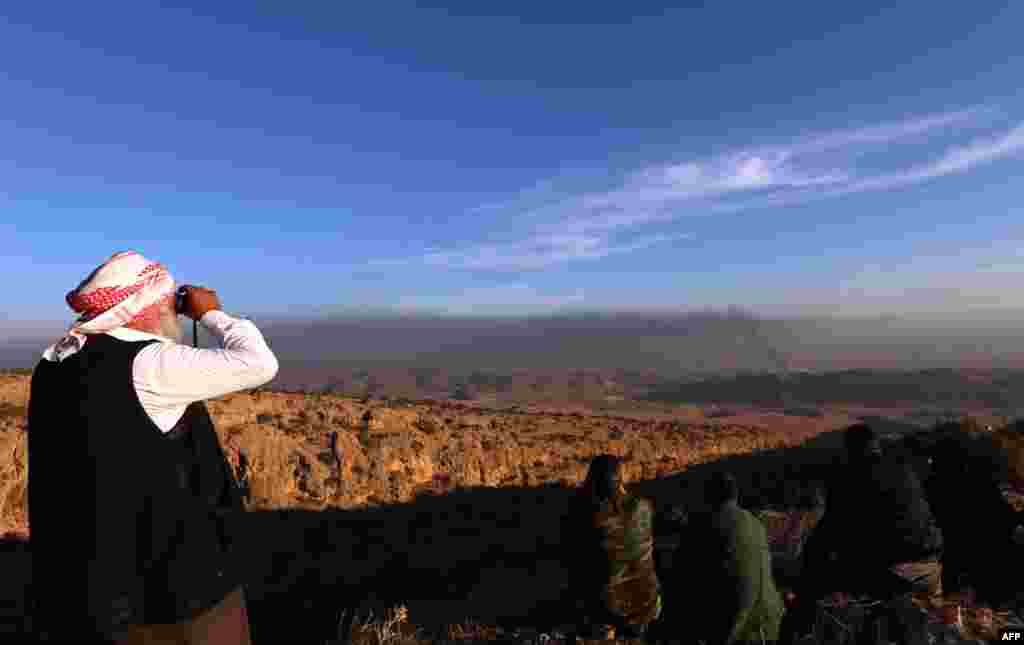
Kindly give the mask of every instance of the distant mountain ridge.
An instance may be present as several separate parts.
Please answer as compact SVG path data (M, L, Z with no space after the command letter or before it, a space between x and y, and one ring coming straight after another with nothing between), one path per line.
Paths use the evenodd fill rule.
M736 308L722 312L659 313L627 312L579 312L572 314L497 318L375 314L323 316L308 320L255 318L280 360L297 365L336 364L359 367L433 367L464 371L476 369L609 369L654 370L670 378L696 372L823 370L857 368L1024 367L1024 322L1010 316L953 320L929 320L919 317L884 317L853 319L799 318L760 318ZM35 332L8 320L0 322L0 367L34 366L43 350L61 332L63 322L38 327ZM201 344L208 346L213 340L200 333Z

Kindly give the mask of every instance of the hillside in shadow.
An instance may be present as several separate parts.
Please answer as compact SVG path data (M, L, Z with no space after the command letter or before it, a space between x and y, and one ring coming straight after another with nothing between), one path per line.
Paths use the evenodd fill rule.
M470 619L486 624L545 628L568 622L560 592L566 581L560 562L560 522L574 489L554 485L541 487L467 488L436 496L420 496L415 502L350 510L305 511L291 510L250 512L240 517L235 531L246 576L254 643L320 643L336 634L339 615L343 609L380 609L402 603L409 607L409 621L428 630ZM693 466L676 475L639 482L629 487L655 501L659 518L656 530L661 538L671 537L673 526L666 518L673 507L699 507L703 481L716 471L727 470L737 476L743 489L743 503L750 508L807 506L812 502L814 487L837 457L841 439L837 431L820 435L797 448L768 450ZM0 548L4 578L0 607L6 621L2 634L24 629L17 616L22 613L30 552L29 545L9 540Z

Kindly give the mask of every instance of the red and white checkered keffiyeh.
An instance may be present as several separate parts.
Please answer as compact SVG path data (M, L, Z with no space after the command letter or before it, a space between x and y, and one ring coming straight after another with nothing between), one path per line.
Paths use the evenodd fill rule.
M163 264L149 261L134 250L117 253L91 273L78 287L67 294L66 301L75 312L81 314L63 338L44 352L44 358L53 361L60 361L77 352L85 345L88 335L106 333L135 321L158 315L160 302L175 292L175 282Z

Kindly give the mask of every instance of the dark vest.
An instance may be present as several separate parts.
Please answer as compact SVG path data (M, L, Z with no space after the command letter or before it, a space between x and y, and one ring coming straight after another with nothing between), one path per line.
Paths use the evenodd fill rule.
M230 527L243 507L238 487L220 445L204 403L193 403L172 431L164 434L147 416L133 387L132 366L138 352L152 341L125 342L106 335L91 336L83 350L59 363L42 360L33 373L28 421L29 515L33 556L33 587L39 623L108 635L135 624L173 623L194 617L218 602L241 583L241 570L234 562Z
M926 559L941 555L944 537L936 522L922 484L910 464L888 456L855 460L837 473L830 489L826 515L836 539L834 549L860 565L879 566Z

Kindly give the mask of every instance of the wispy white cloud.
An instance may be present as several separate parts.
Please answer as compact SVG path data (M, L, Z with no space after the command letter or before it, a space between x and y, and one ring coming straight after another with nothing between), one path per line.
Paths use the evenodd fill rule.
M567 261L585 259L596 259L639 250L658 244L692 238L687 234L664 234L641 236L628 242L612 243L609 237L604 235L570 233L554 234L544 233L533 235L524 241L501 244L484 244L454 251L429 253L421 259L428 265L453 269L486 270L505 270L512 271L540 269Z
M975 108L855 129L808 135L785 144L734 149L712 157L648 166L627 174L613 189L583 193L538 205L535 199L500 203L501 215L527 223L518 241L476 244L447 251L434 250L412 261L445 268L475 270L536 270L571 261L603 258L693 237L687 234L651 233L651 227L670 225L682 217L738 212L758 208L791 205L863 192L891 189L968 171L977 166L1024 152L1024 123L964 143L954 141L987 124L995 111L989 108ZM862 155L874 152L883 156L882 170L864 169ZM540 192L553 196L555 187L547 182ZM947 147L937 155L933 150L944 142ZM902 162L893 167L891 152Z
M854 182L849 188L853 191L875 190L920 182L969 170L975 166L995 161L1024 151L1024 121L1011 129L996 136L977 139L966 145L959 145L948 148L942 156L934 161L899 172L884 174Z
M557 179L551 178L537 182L534 186L520 190L512 197L480 204L466 211L465 215L484 215L511 209L522 210L525 205L531 203L541 205L555 203L564 197L564 192L558 185Z
M690 204L693 212L734 212L759 207L792 204L820 198L897 187L969 170L975 166L1021 152L1024 148L1024 123L997 135L950 147L938 158L901 169L869 174L859 172L851 166L823 166L816 153L839 148L841 161L847 161L856 146L885 143L894 144L902 139L957 125L969 124L989 111L979 109L927 117L899 124L890 124L848 132L832 133L796 142L788 146L777 146L735 151L710 159L645 169L636 173L623 187L608 193L580 197L574 216L584 221L593 219L597 228L641 223L644 212L651 222L666 219L665 209ZM595 217L586 211L602 209L616 211L616 218L602 212ZM751 197L744 201L729 200L732 195Z
M585 209L614 209L625 210L663 206L679 202L719 197L729 194L789 188L795 189L838 184L849 180L848 172L838 169L801 167L790 151L742 151L717 158L646 169L635 174L623 187L607 193L582 197L579 204Z
M975 107L969 109L925 116L911 119L875 125L863 128L812 135L785 147L790 151L797 154L817 152L863 144L888 143L928 133L935 130L958 124L969 124L987 116L995 114L996 110L989 107Z
M708 213L733 213L759 208L788 206L858 193L893 189L925 182L946 176L970 171L975 167L1024 153L1024 121L1010 129L993 136L979 138L965 145L952 145L936 158L897 170L855 177L835 185L814 190L805 189L758 196L738 201L720 201L702 206Z

